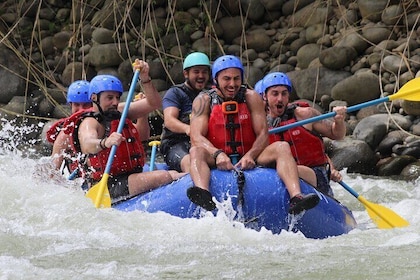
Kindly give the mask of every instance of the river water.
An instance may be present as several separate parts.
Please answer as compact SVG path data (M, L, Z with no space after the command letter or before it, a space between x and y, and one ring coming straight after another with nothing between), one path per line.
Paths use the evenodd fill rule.
M0 150L0 279L234 279L420 279L420 210L420 182L409 182L380 178L364 178L360 175L343 173L345 182L370 201L388 207L410 222L410 227L388 230L378 229L372 222L363 205L339 185L334 183L332 186L337 198L352 210L359 226L346 235L319 240L307 239L300 233L284 232L276 236L265 230L259 232L245 228L240 224L232 221L220 211L215 217L210 214L202 219L182 219L162 213L152 214L137 212L127 213L112 209L96 209L90 200L85 198L78 181L69 181L62 177L50 177L51 172L44 164L50 160L45 157L29 157L10 147Z

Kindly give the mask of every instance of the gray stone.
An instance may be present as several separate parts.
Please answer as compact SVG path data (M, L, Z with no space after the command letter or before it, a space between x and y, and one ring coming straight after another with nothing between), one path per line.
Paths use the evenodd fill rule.
M372 73L365 72L346 78L339 82L331 89L331 93L332 97L336 100L343 100L348 102L349 106L372 100L378 98L380 94L380 90L378 76Z
M359 0L357 1L359 8L362 17L371 21L376 22L380 20L381 18L382 13L388 3L388 0L374 0L376 1L368 0Z
M299 49L297 53L297 60L298 62L297 67L304 69L308 68L309 64L315 59L318 58L319 55L321 51L321 47L319 45L315 44L306 44Z
M361 140L368 144L372 150L375 150L386 134L388 129L388 116L385 114L380 114L378 115L373 115L365 118L360 121L354 129L353 134L354 139Z
M331 146L329 150L331 151L329 154L331 159L338 170L342 170L343 168L347 168L347 172L351 173L370 174L375 174L376 172L375 165L378 160L372 150L366 142L359 140L355 140L349 137L345 137L345 139L340 141L331 141L330 144Z
M104 44L96 45L92 46L91 50L87 56L87 60L94 66L99 69L100 69L112 66L118 66L123 60L127 58L127 51L125 46L117 44L112 43L110 44Z
M416 161L416 158L411 156L405 155L401 156L398 156L389 158L389 160L378 166L378 175L381 176L388 176L399 175L406 166Z
M357 57L357 53L354 48L350 47L333 47L323 50L319 55L319 59L323 66L330 69L334 70L338 70L343 68L351 64L349 63Z

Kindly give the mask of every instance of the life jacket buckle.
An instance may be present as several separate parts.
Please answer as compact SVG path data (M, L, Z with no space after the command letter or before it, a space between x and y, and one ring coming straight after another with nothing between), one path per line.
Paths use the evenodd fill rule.
M234 101L226 101L221 104L222 106L222 110L223 114L229 115L232 114L237 114L238 112L238 102Z

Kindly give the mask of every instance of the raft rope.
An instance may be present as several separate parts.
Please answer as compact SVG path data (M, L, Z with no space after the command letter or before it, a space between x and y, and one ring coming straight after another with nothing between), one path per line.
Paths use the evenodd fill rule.
M238 206L239 204L242 208L244 204L244 190L245 178L244 173L243 171L239 169L235 169L235 172L237 176L238 194Z

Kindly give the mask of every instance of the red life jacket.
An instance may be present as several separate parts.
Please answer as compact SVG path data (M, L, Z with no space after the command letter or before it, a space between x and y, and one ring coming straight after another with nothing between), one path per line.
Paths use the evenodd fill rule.
M50 143L54 143L58 135L61 131L64 131L64 133L69 134L72 132L76 123L80 118L80 116L87 112L91 112L93 110L90 108L88 109L83 109L76 112L70 116L66 118L63 118L54 123L49 129L46 134L46 138Z
M115 156L110 171L110 176L116 176L124 174L130 174L136 172L141 172L145 162L145 154L143 146L140 140L140 136L138 131L134 125L130 120L126 119L121 135L126 139L117 148ZM110 148L99 151L97 154L90 154L89 157L90 167L93 168L93 172L86 172L84 175L89 177L95 181L99 181L104 173L111 149ZM93 114L88 112L81 116L80 120L76 124L72 133L73 137L73 144L75 149L80 151L78 136L78 128L82 120L87 117L93 117L103 124L105 127L105 136L109 136L112 132L116 132L118 128L119 119L108 121L103 121L103 118L98 114Z
M328 162L325 151L323 140L321 136L312 131L308 130L302 126L296 127L286 131L274 134L270 134L269 138L270 140L270 144L276 141L285 141L289 143L293 155L298 165L304 165L309 167L313 167L323 165ZM282 119L280 123L275 126L278 127L292 123L297 121L294 114L294 111L297 105L288 106L287 113L287 119ZM269 126L273 126L270 123Z
M85 110L80 110L76 112L70 116L66 118L61 119L54 123L46 133L46 137L49 142L54 143L57 138L58 134L62 131L66 134L71 136L73 130L75 125L80 118L80 116L88 112L92 111L92 109L83 109ZM77 151L73 148L65 151L64 159L68 168L71 173L78 168L81 157L81 153Z
M61 130L66 119L66 117L55 122L49 129L46 133L46 140L49 142L53 144L55 141L58 135Z
M209 93L211 100L211 112L209 118L208 130L206 138L217 148L223 150L228 155L234 154L236 153L242 156L251 149L252 146L255 141L256 137L252 127L252 121L251 114L247 106L245 98L245 91L241 90L235 99L237 106L235 113L225 112L223 105L223 100L214 90L210 90Z

